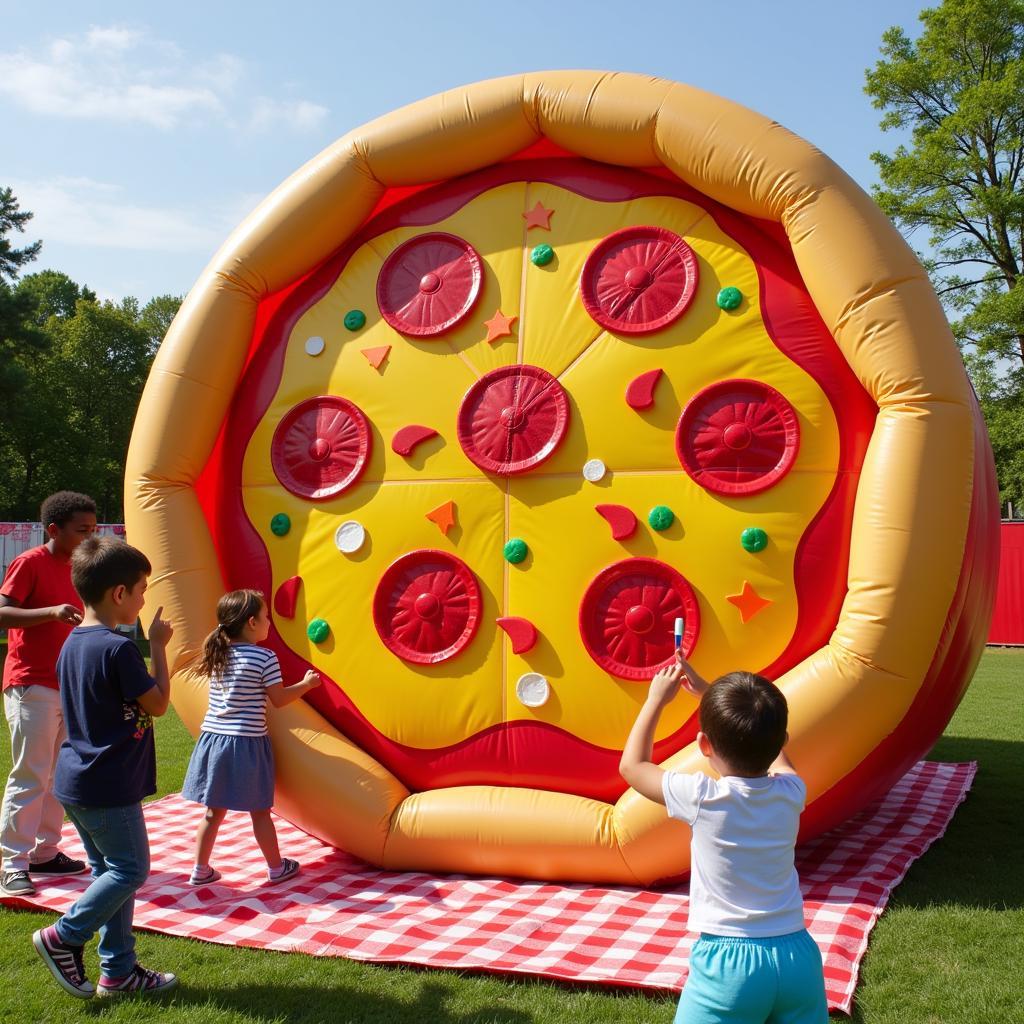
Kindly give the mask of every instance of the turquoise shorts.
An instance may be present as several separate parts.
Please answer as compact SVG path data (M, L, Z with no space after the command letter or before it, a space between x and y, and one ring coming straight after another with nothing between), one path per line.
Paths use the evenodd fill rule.
M734 1024L828 1024L821 954L806 929L786 935L767 938L726 937L702 934L692 948L689 963L690 972L681 995L675 1019L676 1024L710 1024L727 1021Z

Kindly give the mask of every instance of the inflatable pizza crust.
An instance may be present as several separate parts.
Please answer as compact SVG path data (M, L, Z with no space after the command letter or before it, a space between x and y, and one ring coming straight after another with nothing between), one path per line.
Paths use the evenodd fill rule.
M385 866L615 882L653 882L688 870L687 828L623 785L616 763L651 674L673 658L675 638L707 678L741 666L776 678L790 702L791 755L810 787L803 834L825 830L885 790L940 734L971 676L986 634L994 586L998 508L990 448L958 354L923 271L881 213L842 172L802 141L747 110L683 86L635 76L559 72L485 82L411 106L347 136L284 184L230 239L190 295L161 350L143 399L128 461L128 530L154 560L153 589L176 623L174 706L194 730L205 711L205 683L191 673L219 592L258 585L274 609L271 642L289 679L313 666L326 680L307 700L270 716L278 768L277 809L311 833ZM681 693L664 715L654 753L667 768L697 771L695 701Z

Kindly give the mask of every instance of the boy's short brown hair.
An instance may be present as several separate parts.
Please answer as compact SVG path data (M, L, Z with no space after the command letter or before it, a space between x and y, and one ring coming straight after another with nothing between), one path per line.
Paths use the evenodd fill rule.
M738 671L727 674L715 681L703 695L699 709L700 726L717 754L737 771L753 775L764 774L784 747L788 723L788 705L782 692L766 678L749 672Z
M135 586L143 576L148 576L152 570L151 563L141 551L121 540L107 536L100 537L94 535L81 543L75 550L71 560L71 570L72 582L85 604L95 607L112 588L122 585L129 589Z

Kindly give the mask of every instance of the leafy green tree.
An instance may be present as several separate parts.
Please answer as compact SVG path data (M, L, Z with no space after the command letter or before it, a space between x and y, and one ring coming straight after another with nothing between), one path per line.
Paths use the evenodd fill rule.
M153 345L149 326L144 324L136 300L127 300L118 304L79 297L72 316L50 315L43 329L51 344L44 353L31 355L22 350L15 357L23 377L23 384L10 399L0 430L0 457L5 467L5 485L0 490L0 516L12 518L33 518L42 498L54 489L67 488L88 492L96 499L101 520L118 521L123 517L123 481L124 461L137 407L152 360ZM66 293L65 282L56 282L61 285L52 295Z
M880 60L866 74L866 90L876 108L884 111L881 128L909 134L909 142L898 145L892 153L872 153L881 179L874 196L892 219L909 234L926 229L929 249L924 258L959 341L979 354L1024 361L1024 178L1024 3L1019 0L946 0L939 6L921 12L922 33L915 42L898 26L884 32Z
M0 192L0 280L7 278L12 281L17 277L22 266L36 259L43 243L38 240L20 249L16 249L8 236L13 232L24 233L27 222L34 216L31 212L21 210L11 187L1 187Z
M16 291L21 295L28 296L31 300L34 310L32 318L36 325L41 327L45 325L51 316L66 319L75 315L76 304L79 299L95 302L97 297L95 293L85 286L80 286L64 273L52 269L24 276L17 286Z
M22 267L36 258L42 243L37 241L21 248L15 248L9 236L13 232L23 232L33 213L21 210L11 188L3 186L0 190L0 407L4 407L10 399L25 383L24 371L15 358L21 351L37 352L45 347L46 339L32 321L32 299L18 293L12 285Z

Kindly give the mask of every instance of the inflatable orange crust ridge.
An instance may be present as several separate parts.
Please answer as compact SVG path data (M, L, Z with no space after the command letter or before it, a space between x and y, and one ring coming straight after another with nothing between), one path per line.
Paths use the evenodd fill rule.
M192 669L221 591L260 585L274 610L271 642L289 679L314 666L327 680L311 699L270 716L278 769L277 810L309 831L380 865L612 882L653 882L688 870L688 830L620 782L616 761L651 672L672 655L672 621L685 620L684 648L705 676L743 666L775 677L791 702L791 755L810 787L804 834L829 828L885 789L933 743L963 692L983 645L994 591L998 507L990 449L956 349L924 272L884 216L842 172L816 150L760 116L692 88L633 75L557 71L480 83L415 104L345 136L280 187L231 237L192 291L161 348L140 408L126 475L127 530L154 562L153 591L175 621L174 706L194 731L205 712L205 684ZM694 746L695 705L684 695L668 710L655 755L677 771L705 767Z

